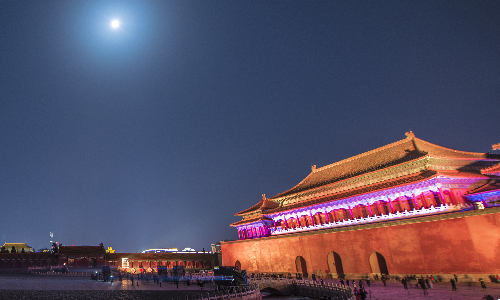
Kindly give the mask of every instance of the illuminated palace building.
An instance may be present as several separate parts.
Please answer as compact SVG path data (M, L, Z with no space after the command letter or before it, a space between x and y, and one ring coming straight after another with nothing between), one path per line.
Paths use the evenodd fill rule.
M262 197L261 201L249 208L236 214L244 219L230 225L237 228L239 240L222 243L223 265L236 265L249 271L262 272L284 272L339 276L366 276L372 274L479 274L500 273L500 258L495 249L500 246L500 155L452 150L424 141L409 132L405 139L320 168L313 166L310 174L294 187L271 198Z

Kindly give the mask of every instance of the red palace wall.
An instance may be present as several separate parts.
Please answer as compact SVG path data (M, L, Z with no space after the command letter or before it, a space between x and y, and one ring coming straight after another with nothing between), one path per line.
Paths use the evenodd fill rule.
M372 274L369 256L376 251L384 256L390 274L500 274L500 208L492 208L484 210L480 210L383 223L296 234L222 243L222 260L224 266L234 266L237 260L241 263L241 268L250 272L276 272L297 273L295 262L297 257L301 256L305 259L308 273L330 273L327 260L328 253L334 251L340 255L345 274Z

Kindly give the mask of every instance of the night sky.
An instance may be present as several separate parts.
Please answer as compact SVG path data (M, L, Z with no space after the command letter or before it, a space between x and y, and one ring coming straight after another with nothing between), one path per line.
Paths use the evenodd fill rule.
M293 187L310 173L312 165L323 166L405 138L404 132L411 130L424 140L453 149L480 152L492 152L491 145L500 142L500 1L236 1L232 0L196 1L2 1L0 12L0 242L25 242L36 249L50 247L50 231L62 245L96 245L100 243L124 253L162 247L209 249L211 244L224 239L237 239L237 230L228 225L241 219L233 215L257 203L264 192L268 198ZM116 17L122 24L115 30L110 24Z

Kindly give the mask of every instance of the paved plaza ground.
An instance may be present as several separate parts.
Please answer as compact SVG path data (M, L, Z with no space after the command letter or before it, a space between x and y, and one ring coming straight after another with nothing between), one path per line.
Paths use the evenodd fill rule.
M191 299L203 297L207 298L209 291L211 296L215 296L215 292L208 287L201 290L200 286L180 284L178 288L173 283L162 283L161 287L151 280L141 280L137 286L137 281L132 285L130 280L116 281L112 283L92 280L87 276L32 276L28 275L22 276L14 276L0 275L0 299L113 299L150 299L187 300L186 295ZM428 289L428 296L423 296L423 290L414 288L404 291L403 284L396 282L388 282L386 288L381 281L372 281L370 287L364 286L369 294L367 299L388 300L410 299L417 300L423 299L456 300L474 300L485 299L486 295L491 295L495 300L500 299L500 284L492 283L487 283L487 290L483 291L479 286L470 286L458 283L458 291L452 291L449 283L436 283L433 289ZM276 299L291 300L305 298L299 297L280 297L270 296L263 299L271 300ZM337 284L337 281L330 281Z
M141 280L137 286L137 280L134 280L133 286L130 280L107 282L91 280L89 276L44 276L18 275L12 276L4 275L0 275L0 300L8 299L12 300L29 299L137 299L191 300L192 299L208 298L208 292L212 298L215 296L215 291L205 286L202 290L198 285L191 285L179 284L178 289L175 284L163 282L160 284L156 283L152 280Z
M401 282L388 282L386 288L381 281L371 281L371 286L367 287L366 282L363 282L366 291L369 293L367 299L380 300L395 300L404 299L421 300L425 299L448 300L481 300L486 299L486 295L491 295L495 300L500 299L500 284L494 283L486 283L487 288L486 292L482 290L478 283L471 286L467 284L457 284L457 291L452 291L451 287L451 283L436 283L432 289L427 289L428 296L423 296L423 289L416 289L415 287L405 290ZM339 283L335 281L331 281L334 283Z

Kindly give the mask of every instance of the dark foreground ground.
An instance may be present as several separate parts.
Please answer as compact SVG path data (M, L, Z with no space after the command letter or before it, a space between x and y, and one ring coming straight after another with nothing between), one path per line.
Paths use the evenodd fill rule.
M174 300L182 300L200 298L200 293L195 293L192 291L174 291L170 290L164 291L132 290L81 290L69 291L71 290L0 290L0 299L51 299L121 299L125 300L132 299L151 299Z
M137 299L191 300L198 299L202 297L207 298L210 293L211 298L216 295L214 290L206 286L202 290L199 286L180 284L178 288L175 284L163 282L161 286L151 280L141 280L138 285L136 279L133 286L130 280L116 281L112 283L92 280L86 276L41 276L25 275L5 276L0 276L0 300L7 299L11 300L24 299Z

